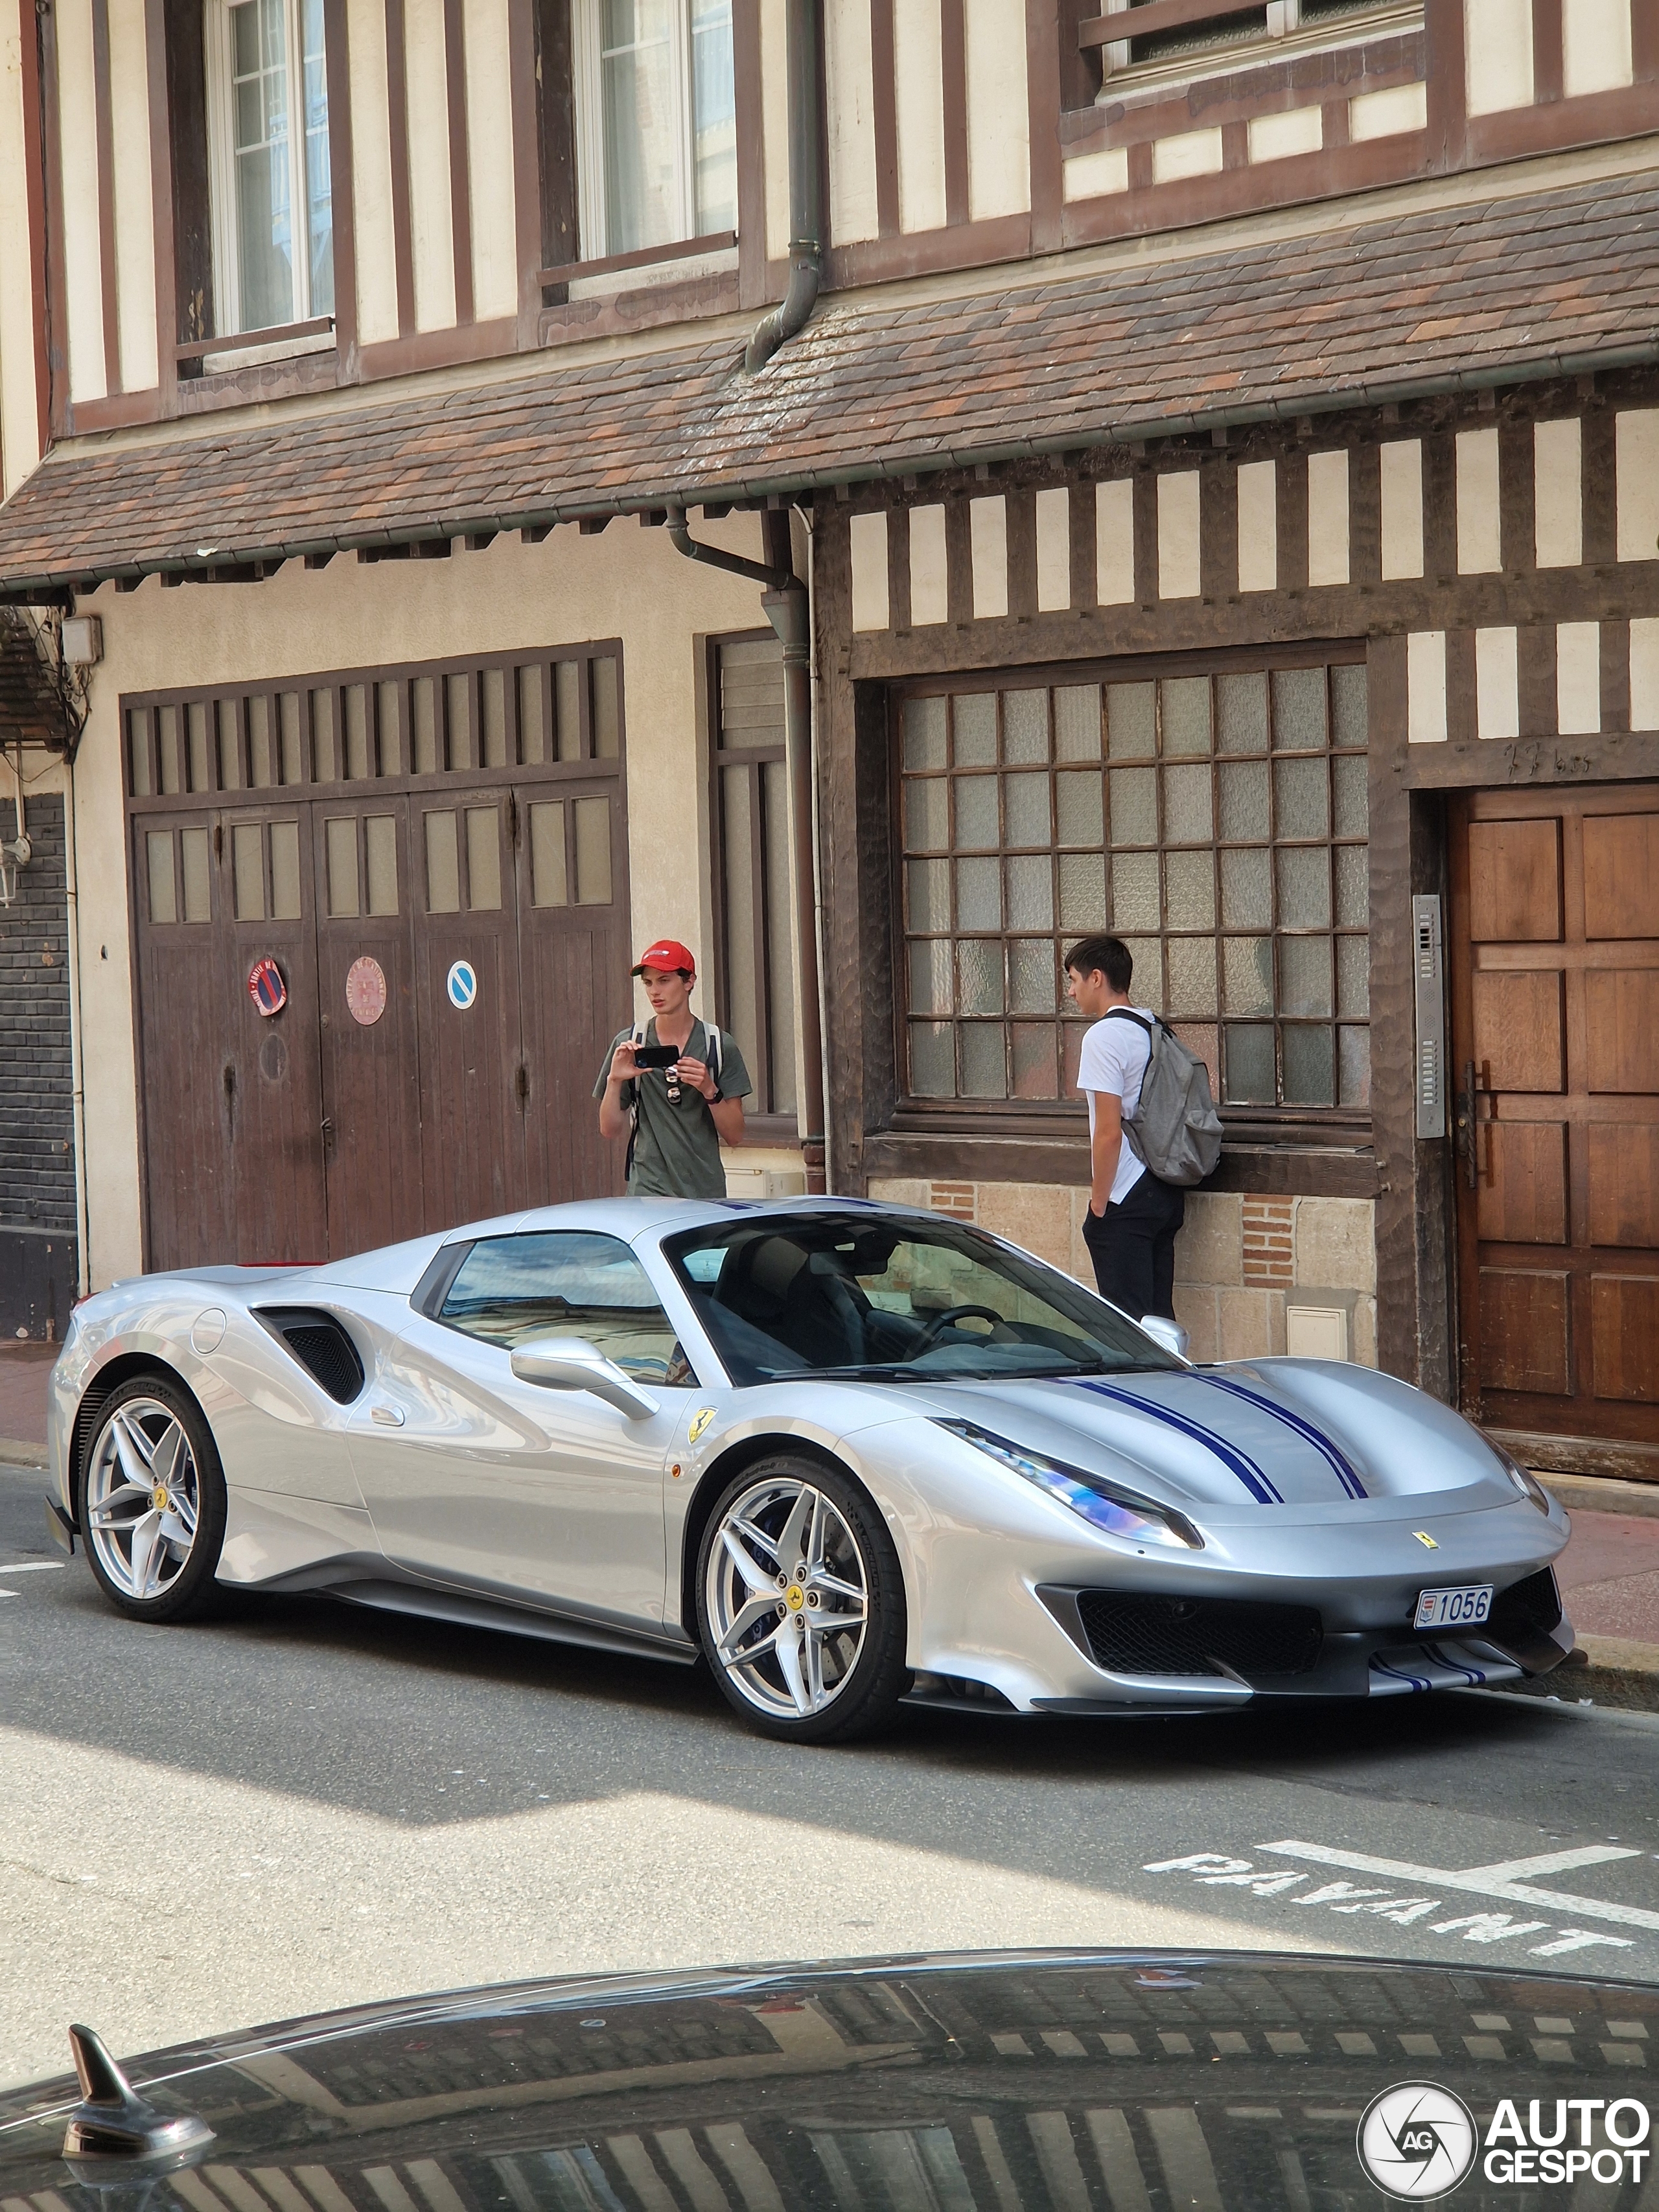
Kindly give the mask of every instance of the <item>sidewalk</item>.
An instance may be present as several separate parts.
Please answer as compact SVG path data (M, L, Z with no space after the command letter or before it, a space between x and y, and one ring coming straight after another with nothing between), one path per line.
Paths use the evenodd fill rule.
M47 1380L59 1347L31 1340L0 1345L0 1463L16 1465L46 1465Z

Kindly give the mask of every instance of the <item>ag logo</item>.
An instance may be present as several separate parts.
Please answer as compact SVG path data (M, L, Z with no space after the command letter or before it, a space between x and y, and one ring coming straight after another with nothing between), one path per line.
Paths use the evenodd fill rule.
M1411 2081L1390 2087L1372 2100L1361 2118L1356 2140L1358 2159L1369 2179L1385 2194L1410 2202L1425 2202L1448 2195L1462 2183L1475 2163L1480 2139L1472 2112L1459 2097L1437 2085Z

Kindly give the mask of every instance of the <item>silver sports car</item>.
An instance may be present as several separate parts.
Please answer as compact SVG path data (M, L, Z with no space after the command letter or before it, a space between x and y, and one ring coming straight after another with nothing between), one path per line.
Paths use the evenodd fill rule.
M1099 1714L1235 1708L1262 1698L1386 1696L1546 1672L1572 1646L1550 1564L1567 1540L1566 1516L1526 1472L1449 1409L1382 1373L1291 1358L1197 1367L1066 1275L969 1224L910 1209L829 1199L766 1204L621 1200L540 1209L306 1270L216 1267L130 1281L82 1303L52 1376L50 1516L61 1542L80 1536L104 1592L134 1617L172 1620L203 1607L218 1585L331 1593L363 1604L690 1663L702 1656L737 1711L772 1735L817 1741L869 1730L902 1698L1013 1713Z

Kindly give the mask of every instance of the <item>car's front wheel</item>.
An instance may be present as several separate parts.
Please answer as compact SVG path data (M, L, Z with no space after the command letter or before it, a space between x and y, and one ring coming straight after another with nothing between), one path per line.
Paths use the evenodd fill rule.
M159 1375L142 1375L119 1386L100 1410L82 1476L79 1518L93 1571L106 1593L120 1609L135 1618L156 1621L177 1620L202 1611L210 1599L226 1524L226 1491L218 1455L201 1409L179 1385Z
M846 1474L820 1462L781 1456L756 1463L734 1480L719 1499L702 1538L697 1578L699 1625L702 1646L720 1687L738 1711L768 1735L818 1743L867 1734L886 1718L907 1686L905 1609L901 1571L892 1540L867 1497Z

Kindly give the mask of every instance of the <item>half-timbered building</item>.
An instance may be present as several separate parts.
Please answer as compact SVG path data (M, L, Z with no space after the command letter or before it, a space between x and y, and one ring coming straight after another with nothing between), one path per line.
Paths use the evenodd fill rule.
M1071 938L1110 927L1133 946L1137 990L1207 1058L1228 1130L1219 1171L1188 1203L1176 1298L1200 1358L1303 1352L1382 1364L1526 1443L1533 1464L1659 1476L1659 11L1628 0L21 0L0 78L0 592L76 653L85 726L27 756L41 793L72 793L78 921L67 994L84 1085L82 1279L208 1257L313 1257L619 1182L587 1097L605 1042L629 1017L629 946L667 932L701 949L703 1002L738 1033L758 1085L732 1188L888 1194L967 1215L1082 1273L1087 1146L1060 960ZM264 1013L247 980L269 958L287 1000Z

